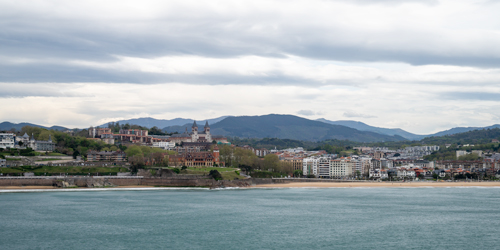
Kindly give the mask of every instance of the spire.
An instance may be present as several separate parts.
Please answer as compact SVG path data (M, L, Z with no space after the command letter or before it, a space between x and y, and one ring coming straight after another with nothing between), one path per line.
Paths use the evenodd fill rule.
M34 137L33 132L32 135L31 140L34 141L35 140Z
M196 127L197 127L196 121L195 120L192 126L193 128Z
M206 123L204 127L207 128L209 128L209 125L207 120Z
M52 142L50 133L49 136L49 137L48 141L51 142Z

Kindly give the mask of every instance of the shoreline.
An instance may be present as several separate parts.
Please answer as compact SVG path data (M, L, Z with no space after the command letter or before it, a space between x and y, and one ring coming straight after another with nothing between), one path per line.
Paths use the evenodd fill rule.
M500 187L500 182L289 182L291 183L269 184L256 185L255 187L260 188L336 188L361 188L359 187L368 188L399 188L406 187L410 188L413 187L417 188L420 187L440 187L444 188L449 187Z
M492 187L490 188L500 187L500 182L288 182L290 183L266 184L254 185L246 187L238 187L242 189L263 188L417 188L428 187L441 188L464 187ZM0 191L31 190L40 190L55 191L59 190L63 191L74 190L107 190L132 189L136 190L145 189L167 189L184 188L189 189L198 187L167 187L163 186L161 187L137 185L128 185L126 186L122 186L98 188L79 187L71 188L61 188L50 186L0 186Z

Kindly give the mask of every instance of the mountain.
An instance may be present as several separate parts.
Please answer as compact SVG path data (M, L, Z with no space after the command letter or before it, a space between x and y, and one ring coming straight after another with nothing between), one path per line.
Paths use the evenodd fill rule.
M291 115L283 115L269 114L271 115L252 116L228 117L217 123L211 125L211 133L215 135L234 136L242 138L264 138L269 137L273 138L288 139L310 141L319 141L329 139L351 140L361 142L390 141L400 141L406 139L397 135L396 136L384 135L368 131L362 131L344 126L329 124L323 122L310 120Z
M159 128L163 128L173 126L182 126L188 124L192 124L194 120L192 119L177 118L169 120L161 119L157 119L149 117L139 118L132 119L115 121L121 123L119 124L124 124L128 123L132 125L138 125L144 127L150 128L155 126ZM228 116L224 116L212 119L208 119L209 124L214 124L227 117ZM205 120L197 121L197 123L201 123L205 124L206 119ZM101 127L107 127L108 123L98 126Z
M414 134L398 128L394 129L376 127L368 125L362 122L348 120L332 121L324 119L325 118L321 118L316 120L326 123L336 125L340 125L356 129L362 131L369 131L381 134L388 135L398 135L407 139L412 140L419 140L427 136L421 135Z
M8 122L3 122L1 123L0 124L0 130L9 130L13 128L18 131L22 129L22 127L26 126L39 127L51 130L57 130L61 131L69 129L61 126L57 126L47 127L30 123L17 123L19 124Z
M487 129L500 128L500 124L496 124L486 127L458 127L443 131L433 134L427 136L425 137L440 136L450 135L454 134L463 133L476 130L482 130Z
M500 125L494 125L485 128L481 128L474 130L459 133L437 136L428 137L421 140L422 143L429 144L435 144L439 145L446 144L483 144L490 143L494 139L500 139ZM498 151L498 146L495 150L493 151ZM453 131L459 131L458 129Z

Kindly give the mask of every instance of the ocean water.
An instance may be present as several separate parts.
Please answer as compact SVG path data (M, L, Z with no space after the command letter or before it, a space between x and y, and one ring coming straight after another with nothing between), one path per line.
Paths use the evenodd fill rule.
M0 193L0 249L500 249L500 189L496 188L331 188L327 189L297 188L293 189L236 189L224 190L184 189L132 191L38 192L14 193Z

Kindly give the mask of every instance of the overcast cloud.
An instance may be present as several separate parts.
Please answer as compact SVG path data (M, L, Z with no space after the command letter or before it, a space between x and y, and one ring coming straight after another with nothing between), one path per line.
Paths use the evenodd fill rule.
M150 116L160 119L187 118L205 119L226 115L259 115L271 113L296 114L312 119L344 120L348 118L379 127L401 128L414 133L431 133L457 126L486 126L499 123L500 69L500 3L486 0L377 0L207 1L81 1L43 0L25 1L0 1L0 120L77 127L86 127L113 120Z

